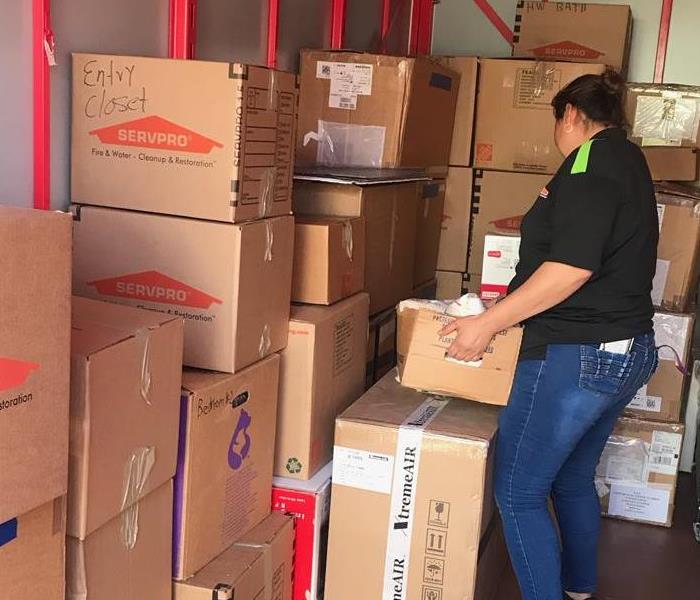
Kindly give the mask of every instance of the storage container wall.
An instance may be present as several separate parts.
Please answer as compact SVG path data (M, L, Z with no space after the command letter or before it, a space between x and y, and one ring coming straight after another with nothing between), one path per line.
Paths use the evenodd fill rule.
M168 53L169 3L163 0L121 0L117 2L105 0L53 0L51 8L53 28L56 40L57 56L57 66L51 68L51 201L53 209L65 209L70 201L70 139L71 117L71 52L83 52L165 57Z
M3 145L0 154L0 205L9 205L30 207L33 203L33 153L32 54L32 2L12 1L3 3L2 17L0 17L0 68L3 92L0 98L0 129L2 133Z

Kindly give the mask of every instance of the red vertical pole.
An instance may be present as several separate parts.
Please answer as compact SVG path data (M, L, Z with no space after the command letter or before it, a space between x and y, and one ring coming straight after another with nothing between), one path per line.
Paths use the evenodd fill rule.
M664 79L664 74L667 52L670 31L672 10L673 6L673 0L663 0L662 9L659 27L654 77L654 83L662 83Z
M274 69L277 65L278 23L279 25L279 0L268 0L268 28L267 51L267 66Z
M431 50L432 36L433 11L434 7L433 0L413 0L409 48L410 54L430 54Z
M382 0L382 13L381 34L381 38L384 46L390 30L391 24L391 16L392 0Z
M346 0L332 0L331 21L331 49L339 49L343 47L344 39L345 20Z
M33 202L35 208L46 210L50 209L50 79L48 54L53 52L53 36L50 26L50 5L49 0L32 0L33 20L32 44L33 48Z
M195 52L195 38L196 28L195 24L196 16L196 0L170 0L169 58L186 59L190 59L194 58Z

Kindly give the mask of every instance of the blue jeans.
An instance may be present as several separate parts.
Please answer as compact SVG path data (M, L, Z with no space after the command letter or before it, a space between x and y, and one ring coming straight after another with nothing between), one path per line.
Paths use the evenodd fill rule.
M599 350L597 346L572 344L550 345L544 360L524 360L519 363L508 406L502 411L496 451L495 496L502 517L509 553L521 588L523 600L562 600L563 591L590 593L595 592L597 581L597 549L600 527L600 505L594 485L595 471L606 442L620 413L652 375L659 361L652 332L636 337L629 354L616 354ZM561 540L548 509L550 495L554 504Z

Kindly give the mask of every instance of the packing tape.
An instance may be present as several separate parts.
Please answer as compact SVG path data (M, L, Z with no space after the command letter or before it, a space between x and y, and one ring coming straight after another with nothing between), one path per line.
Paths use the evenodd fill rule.
M138 526L139 500L155 463L155 446L139 447L132 451L126 462L124 476L124 484L121 507L121 528L122 540L126 548L130 550L134 548L138 535Z
M265 600L272 600L273 596L273 581L274 577L271 545L268 543L236 543L237 547L247 548L257 550L263 555L264 567L264 593L262 597ZM255 597L258 600L259 595Z
M426 197L425 199L424 197L424 203L423 218L426 219L428 218L429 214L430 203L430 199Z
M272 206L276 177L277 168L275 166L265 169L261 178L258 205L258 215L260 219L270 215Z
M259 346L259 354L260 358L266 357L269 353L272 344L271 339L271 332L269 324L266 323L263 328L260 339Z
M267 109L271 111L277 111L277 85L278 81L277 72L273 69L269 69L268 86L269 91L268 98Z
M273 258L274 232L272 224L269 220L265 220L266 234L266 240L265 253L264 258L265 262L272 262Z
M67 561L66 580L66 600L87 600L87 577L86 572L84 544L73 538L68 538L66 546Z
M351 221L347 220L343 224L343 244L347 255L350 261L354 260L353 259L354 246L353 235L353 230Z
M546 90L551 89L551 85L549 85L549 81L555 70L554 66L549 63L538 60L534 64L533 70L532 89L532 98L539 98Z
M408 596L408 579L413 525L416 509L416 494L418 482L422 442L426 428L450 402L446 399L428 396L404 421L399 427L394 462L395 466L393 474L390 501L390 520L388 525L387 544L385 557L382 600L405 600Z
M349 124L348 123L318 120L317 125L317 131L308 131L303 138L303 145L307 146L312 140L317 143L316 162L321 165L330 166L347 166L377 168L382 166L386 133L386 128L382 126Z
M151 403L150 394L152 381L150 363L150 330L143 328L136 331L135 338L138 343L142 344L141 358L141 368L140 391L141 397L150 407Z

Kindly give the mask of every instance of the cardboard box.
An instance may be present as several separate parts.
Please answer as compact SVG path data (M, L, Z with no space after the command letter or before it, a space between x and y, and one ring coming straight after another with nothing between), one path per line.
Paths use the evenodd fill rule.
M290 213L297 100L296 76L292 74L260 67L226 63L86 54L73 54L72 170L72 202L229 222L236 222Z
M287 216L236 225L94 207L76 207L74 230L74 270L73 289L76 294L150 309L185 318L184 363L189 366L225 372L235 372L286 346L293 261L294 218Z
M604 515L629 520L670 527L672 522L679 461L684 427L680 424L657 423L623 417L618 422L604 449L596 474L596 486Z
M272 502L272 509L293 516L295 532L293 600L319 600L323 597L328 540L328 526L329 522L332 463L329 463L310 480L304 481L277 477L273 479Z
M470 240L467 271L474 275L481 275L483 266L483 248L486 234L519 234L522 219L535 202L540 192L550 182L550 177L543 175L482 171L475 171Z
M365 240L365 224L363 218L319 217L297 217L295 231L294 267L292 285L292 301L313 304L331 304L364 290Z
M293 305L290 318L288 346L281 354L279 403L277 417L277 435L275 445L275 475L300 479L309 479L332 458L334 419L364 392L368 320L369 298L365 292L328 307Z
M187 369L183 372L183 388L180 416L180 445L175 483L173 576L180 580L190 577L267 516L270 510L269 502L272 479L280 360L278 355L273 355L234 375L206 372Z
M468 167L472 165L472 154L478 74L478 58L460 56L458 57L437 57L441 62L460 75L460 82L455 114L455 118L449 162L449 166L459 166Z
M665 147L644 147L643 152L654 181L695 181L698 177L698 160L696 150L692 148L683 147L679 148Z
M294 527L292 518L277 512L271 515L241 540L226 550L186 582L174 582L174 600L206 600L226 598L240 600L255 600L259 598L271 598L275 600L291 600L294 551Z
M520 236L510 235L486 235L484 246L484 260L481 278L480 294L483 299L495 299L506 294L511 281L515 275L515 270L519 261Z
M3 566L0 570L0 588L3 598L10 599L26 598L28 593L43 600L65 600L65 497L60 497L13 519L0 523L0 560Z
M336 425L328 561L325 596L334 600L381 598L384 590L408 600L422 600L427 592L434 592L434 597L473 599L479 544L494 511L491 489L492 452L499 411L493 407L452 399L441 399L401 387L389 373L339 418Z
M458 273L446 271L437 271L436 275L437 281L437 287L436 300L450 300L458 298L463 295L464 273Z
M519 354L522 332L521 328L512 328L497 334L485 352L483 360L476 363L464 363L447 358L446 352L454 340L455 334L445 337L439 336L439 330L455 319L439 311L441 307L406 300L399 305L397 345L398 355L398 376L402 385L416 389L498 405L507 405Z
M500 515L494 514L480 542L476 581L474 595L474 600L493 600L502 583L504 574L509 562L508 554L501 522Z
M2 277L0 288L0 490L0 524L66 494L68 474L68 444L70 324L71 224L69 215L53 212L0 207L0 270Z
M366 225L365 276L365 289L370 295L370 314L375 314L393 306L400 300L409 296L413 287L413 283L418 195L418 183L412 182L364 185L331 178L324 182L296 180L294 188L294 213L305 215L338 215L348 217L364 216Z
M305 166L315 164L338 166L427 168L433 175L444 175L448 166L459 84L459 74L427 57L410 58L339 51L303 50L301 54L301 87L299 105L299 131L296 156L297 164Z
M370 318L367 356L366 379L366 389L368 389L396 365L396 310L393 308Z
M538 58L544 60L569 60L578 62L607 64L620 72L626 73L631 42L632 24L632 13L629 5L588 4L575 2L555 3L528 1L520 1L517 8L514 34L513 56Z
M170 600L172 595L171 558L172 534L172 482L171 480L82 540L67 536L66 597L106 600Z
M446 183L444 207L442 218L437 266L437 270L462 272L466 271L469 248L469 237L470 229L474 171L468 168L450 167Z
M677 364L678 359L685 366L689 366L695 319L694 315L657 312L654 317L654 327L656 339L656 345L659 349L659 367L647 385L640 389L625 411L627 415L648 420L656 421L681 422L681 411L689 379L682 373Z
M177 457L178 437L178 420L182 357L183 323L179 318L124 306L75 297L73 301L72 336L70 470L68 504L68 534L83 539L127 508L174 477Z
M631 124L631 139L642 146L700 147L700 87L669 84L630 83L627 88L625 113Z
M441 234L441 224L443 219L446 187L444 180L440 181L436 180L431 182L422 184L417 208L415 252L413 283L413 289L435 278Z
M475 167L502 170L554 174L564 159L555 145L553 133L555 121L552 111L551 101L558 92L569 83L580 76L588 73L599 74L606 70L603 64L582 64L562 62L545 62L529 60L481 59L475 131Z
M437 290L437 281L435 277L413 288L411 296L415 298L428 299L435 299L435 295Z
M699 264L698 257L700 250L700 197L683 196L657 192L657 204L660 228L657 261L656 274L653 282L652 299L655 305L664 309L679 312L686 311L695 298L697 288Z

